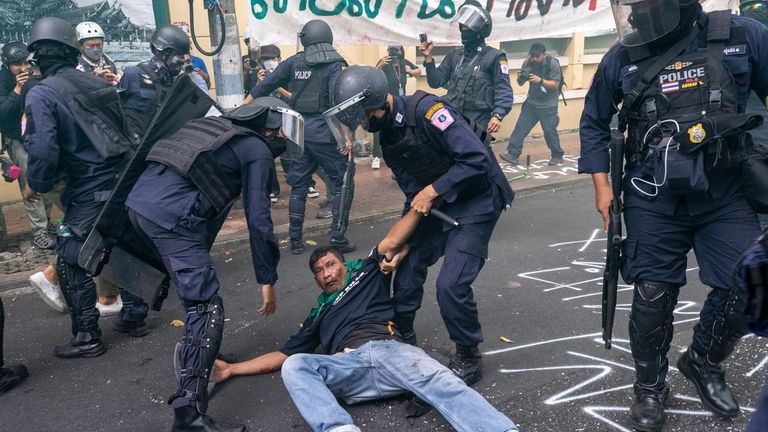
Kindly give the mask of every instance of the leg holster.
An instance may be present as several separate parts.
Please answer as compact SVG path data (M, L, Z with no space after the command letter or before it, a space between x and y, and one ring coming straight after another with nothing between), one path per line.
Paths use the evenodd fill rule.
M701 312L699 321L695 327L692 348L700 355L705 357L708 362L717 365L726 359L733 351L739 339L748 332L746 322L740 312L742 305L742 300L738 289L712 288L709 293Z
M629 331L632 353L636 367L636 390L643 389L657 393L664 387L668 368L667 353L669 349L673 334L673 312L676 304L680 287L667 283L640 281L635 286L633 301L629 321Z
M216 294L208 303L203 303L187 308L187 320L185 324L185 335L176 346L174 363L178 380L178 389L169 402L176 408L186 404L173 402L178 398L185 399L202 414L206 412L209 398L208 387L213 365L220 348L223 333L224 321L224 312L222 298Z

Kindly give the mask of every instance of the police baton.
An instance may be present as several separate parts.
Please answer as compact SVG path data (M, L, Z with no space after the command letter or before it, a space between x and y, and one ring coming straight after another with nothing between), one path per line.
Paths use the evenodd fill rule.
M453 218L441 211L434 208L430 210L430 215L431 215L453 226L459 226L459 222L457 220Z

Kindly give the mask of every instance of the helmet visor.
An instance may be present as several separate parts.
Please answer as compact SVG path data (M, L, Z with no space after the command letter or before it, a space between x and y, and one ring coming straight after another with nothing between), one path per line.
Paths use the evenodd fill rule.
M768 4L764 1L742 1L739 7L741 15L747 17L754 19L766 26L768 26Z
M337 147L341 149L353 143L355 130L359 127L367 130L368 124L368 118L365 111L360 103L366 96L362 91L342 102L323 113L326 121L337 143Z
M287 148L282 157L288 160L296 160L303 154L304 144L304 120L301 114L288 108L280 107L272 107L271 110L278 112L282 114L282 119L281 130L288 142Z
M679 0L612 0L611 4L618 34L620 43L629 47L642 45L658 39L675 29L679 23L680 15Z
M470 4L468 5L463 5L455 15L451 23L453 25L457 24L463 25L476 32L480 30L487 25L486 17L482 9L475 5Z

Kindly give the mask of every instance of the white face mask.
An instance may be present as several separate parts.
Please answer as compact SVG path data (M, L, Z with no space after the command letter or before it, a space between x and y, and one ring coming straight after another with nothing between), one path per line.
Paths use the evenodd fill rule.
M275 59L270 59L268 60L264 60L263 63L264 68L270 73L274 71L278 65L280 63Z

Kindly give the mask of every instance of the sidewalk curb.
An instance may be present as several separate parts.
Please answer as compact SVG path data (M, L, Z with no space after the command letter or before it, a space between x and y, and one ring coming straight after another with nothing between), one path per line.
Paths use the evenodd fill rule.
M528 186L515 187L515 183L511 184L516 193L516 203L519 199L537 195L551 189L576 187L591 182L591 177L578 175L572 177L539 184L535 184ZM216 241L212 248L212 254L221 254L227 251L248 249L249 235L247 229L228 238ZM42 269L37 269L24 272L2 275L0 282L0 293L29 286L28 277ZM390 210L385 210L380 213L368 214L350 218L349 225L373 221L379 221L398 216L401 212L401 208ZM329 221L316 225L305 227L304 235L305 239L320 237L326 234L331 222ZM288 231L288 224L282 224L274 227L274 232L283 250L287 250L287 243L282 242L287 239Z

